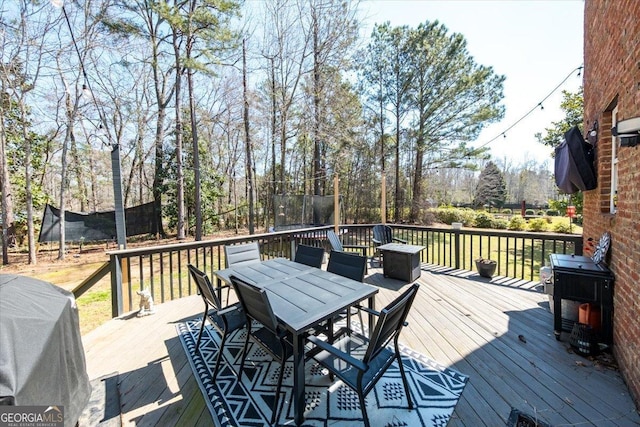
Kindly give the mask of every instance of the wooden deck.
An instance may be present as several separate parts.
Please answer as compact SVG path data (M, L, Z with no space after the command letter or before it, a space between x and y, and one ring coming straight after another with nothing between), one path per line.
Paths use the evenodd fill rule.
M569 425L625 426L640 425L640 416L618 371L568 352L567 333L559 343L553 334L547 296L539 291L534 283L496 277L490 282L473 273L425 265L420 279L421 287L410 314L409 326L403 330L402 341L412 348L469 376L469 381L448 426L500 426L505 424L512 408L516 408L554 426ZM203 304L198 295L157 306L155 315L139 318L133 316L112 320L83 337L89 377L118 376L122 425L156 426L211 426L212 420L176 333L175 323L202 314ZM376 303L379 308L391 301L407 284L383 277L381 270L370 267L367 281L380 287Z

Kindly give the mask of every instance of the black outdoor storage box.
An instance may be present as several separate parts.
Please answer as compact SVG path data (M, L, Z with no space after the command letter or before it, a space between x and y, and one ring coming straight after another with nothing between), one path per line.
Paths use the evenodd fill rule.
M383 264L383 273L385 277L394 278L412 283L419 278L421 274L420 252L425 248L422 246L394 243L390 243L378 247L382 254Z
M559 341L562 330L570 333L575 322L562 318L561 301L563 299L595 304L600 307L602 329L599 341L608 344L612 344L613 322L613 290L614 278L610 270L602 263L597 264L591 258L577 255L551 254L550 259L552 268L554 316L554 334Z

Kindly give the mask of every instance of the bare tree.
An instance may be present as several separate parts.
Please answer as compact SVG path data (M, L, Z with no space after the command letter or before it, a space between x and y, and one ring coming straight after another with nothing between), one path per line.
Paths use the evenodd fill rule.
M26 220L28 248L28 259L30 264L36 264L36 258L33 191L34 165L41 163L32 159L34 148L38 155L36 135L31 128L28 99L38 82L41 70L41 66L46 48L43 35L50 31L52 27L60 23L49 14L44 13L42 6L24 0L19 2L14 10L16 14L12 20L13 25L6 25L4 35L9 37L3 40L2 50L4 61L2 65L2 94L9 94L9 99L3 99L2 113L12 100L17 103L22 144L24 175L24 203L27 216ZM9 177L7 173L6 154L6 127L0 123L0 136L2 140L3 176L3 213L7 212L2 227L10 227L13 222L13 212ZM3 250L7 247L8 240L3 239ZM3 261L7 261L3 251ZM3 231L3 237L7 234Z
M346 70L351 68L349 52L357 38L358 24L356 17L358 2L344 2L337 0L309 0L308 22L305 26L305 34L312 44L312 80L309 88L311 93L312 101L311 137L313 141L313 194L318 195L324 194L326 182L327 166L325 156L327 141L331 132L325 125L325 111L322 111L323 100L331 96L331 88L328 84L328 76L335 70Z

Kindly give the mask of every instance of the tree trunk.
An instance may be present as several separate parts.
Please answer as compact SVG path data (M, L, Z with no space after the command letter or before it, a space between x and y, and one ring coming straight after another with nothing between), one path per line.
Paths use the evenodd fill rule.
M244 121L246 157L246 166L247 186L249 209L249 234L255 234L254 201L253 165L252 159L252 154L250 134L249 105L248 97L247 76L246 51L246 39L243 39L243 87L244 109Z
M192 139L193 153L194 185L194 200L195 222L195 241L202 241L202 217L201 194L201 180L198 136L196 114L196 107L193 84L193 69L190 65L187 70L187 78ZM186 55L187 61L191 62L193 45L195 41L195 36L191 31L192 27L189 24L186 45ZM195 13L196 1L189 1L189 15L190 17ZM191 22L191 17L188 21Z
M195 240L198 241L202 240L202 220L201 197L201 179L199 153L199 146L197 129L196 110L192 75L193 73L191 69L188 69L187 77L189 97L191 125L191 129L193 145L193 158L194 180L194 190L195 230Z
M394 213L394 223L400 223L401 219L401 215L402 203L400 187L401 184L400 179L400 133L400 107L398 104L396 107L396 130L395 153L395 190Z
M276 194L278 189L277 187L276 156L276 136L277 130L276 128L277 124L276 113L277 107L276 96L275 73L275 68L274 59L271 57L271 81L272 103L272 116L271 120L272 134L272 184L272 194L268 203L272 206L271 210L273 214L274 226L276 225L277 211L274 200Z
M80 158L75 135L72 131L70 142L70 152L72 160L72 170L75 175L78 187L78 197L80 200L80 211L86 213L87 209L88 194L82 166L84 162Z
M154 228L156 233L161 237L165 237L165 234L162 222L162 195L164 191L164 151L163 147L164 131L164 121L166 113L166 110L164 106L159 106L158 115L156 123L155 138L154 144L155 148L155 156L154 177L152 185L152 189L154 201Z
M419 216L421 195L422 193L422 181L423 167L424 149L422 148L422 144L420 141L417 143L416 154L416 159L413 188L411 211L411 221L415 223Z
M313 104L314 108L313 131L313 142L314 146L313 163L314 195L322 195L322 184L321 180L322 176L321 148L320 137L320 85L319 40L317 14L316 8L312 8L313 30L313 56L314 60L313 65Z
M33 216L33 199L31 182L32 178L31 171L31 142L29 138L26 125L27 121L27 113L24 102L20 102L20 110L22 117L22 127L23 137L25 145L24 149L25 161L25 193L26 199L27 221L28 260L28 263L34 265L37 263L36 255L34 223Z
M2 210L2 255L3 265L9 265L8 248L11 243L10 229L13 222L13 208L11 184L9 180L9 174L6 155L6 136L4 124L4 111L0 102L0 160L2 169L0 179L2 198L1 202Z
M174 48L176 77L175 86L175 114L176 162L176 193L177 221L177 239L181 240L186 238L185 229L185 221L184 184L184 178L182 146L182 131L181 96L181 86L182 68L180 58L180 51L178 43L178 36L177 31L174 27L173 32L173 44Z

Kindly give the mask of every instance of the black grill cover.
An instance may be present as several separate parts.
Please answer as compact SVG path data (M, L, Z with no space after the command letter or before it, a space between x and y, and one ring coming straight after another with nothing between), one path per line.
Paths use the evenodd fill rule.
M597 184L595 172L593 165L594 155L593 146L585 141L577 126L575 126L564 134L565 141L555 148L555 177L556 183L560 190L565 193L572 194L580 190L592 190L596 188Z

